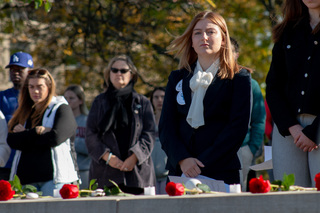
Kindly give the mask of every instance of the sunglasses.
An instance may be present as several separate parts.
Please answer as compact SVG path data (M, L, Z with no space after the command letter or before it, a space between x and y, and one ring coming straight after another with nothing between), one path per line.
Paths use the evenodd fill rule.
M45 75L49 72L47 70L43 69L32 69L34 70L29 70L28 73L28 75Z
M124 74L128 72L129 71L131 70L129 69L123 69L111 68L111 72L116 73L118 73L120 70L121 74Z

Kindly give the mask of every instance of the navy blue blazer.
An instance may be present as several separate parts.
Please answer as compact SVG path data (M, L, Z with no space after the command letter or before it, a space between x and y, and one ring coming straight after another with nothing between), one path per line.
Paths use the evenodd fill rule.
M216 75L206 92L203 102L204 108L204 115L205 125L195 129L188 124L186 119L191 103L191 91L189 84L191 78L194 74L184 69L171 72L166 89L160 122L159 123L159 135L162 146L168 157L167 167L170 175L181 175L182 173L178 162L191 156L198 159L206 166L201 169L201 174L213 178L220 172L236 171L240 169L240 163L237 154L238 149L240 148L248 129L250 113L251 77L249 72L244 69L237 73L232 80L228 79L222 79ZM183 80L182 89L185 104L177 103L177 97L178 93L176 86L180 80Z

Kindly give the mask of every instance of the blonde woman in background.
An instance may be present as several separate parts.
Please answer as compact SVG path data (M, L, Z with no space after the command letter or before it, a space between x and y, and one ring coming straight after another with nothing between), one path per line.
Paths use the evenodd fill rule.
M75 142L75 148L77 155L77 160L81 181L80 189L88 189L89 185L89 171L91 159L88 154L88 151L85 142L85 136L86 126L88 111L85 101L85 96L83 88L79 85L71 85L65 90L64 95L70 106L72 110L78 126L77 128Z

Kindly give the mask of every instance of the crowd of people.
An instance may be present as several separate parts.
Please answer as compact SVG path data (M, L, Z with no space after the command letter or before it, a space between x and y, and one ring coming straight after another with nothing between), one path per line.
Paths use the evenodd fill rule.
M138 70L128 55L118 55L111 58L104 71L105 90L96 97L88 110L83 88L79 85L72 85L66 88L62 97L56 94L55 82L49 71L43 68L34 68L33 60L30 54L23 52L14 53L11 57L8 66L13 87L0 93L0 179L8 180L17 175L22 184L32 184L45 195L53 195L53 189L59 189L66 183L78 183L81 189L88 188L90 180L95 179L99 188L115 186L109 180L116 182L122 191L138 195L143 193L145 187L156 186L156 194L165 194L165 188L169 175L193 178L206 177L223 181L227 184L242 184L242 192L247 190L249 168L255 161L255 157L261 155L263 149L264 135L272 139L274 178L281 180L284 173L295 175L297 185L308 187L314 186L313 176L320 171L318 147L319 141L319 93L317 81L317 57L320 52L317 47L320 40L320 1L313 3L303 0L285 1L284 20L273 29L274 44L272 61L267 78L266 103L263 97L258 83L251 77L252 69L238 64L239 44L234 38L230 37L227 25L223 17L217 13L210 11L199 12L191 21L184 32L170 43L167 51L174 54L179 60L178 69L170 73L166 87L154 87L149 99L145 96L136 92L134 86L138 79Z

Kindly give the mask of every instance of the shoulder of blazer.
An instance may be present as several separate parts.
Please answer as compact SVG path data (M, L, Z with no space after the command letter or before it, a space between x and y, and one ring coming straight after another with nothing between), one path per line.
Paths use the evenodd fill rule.
M182 79L188 77L190 74L192 78L193 73L190 72L186 69L181 69L179 70L175 70L170 73L169 79L174 80L172 81L177 81L177 82Z
M251 77L251 74L250 73L247 69L243 68L239 71L239 72L235 74L235 77Z

